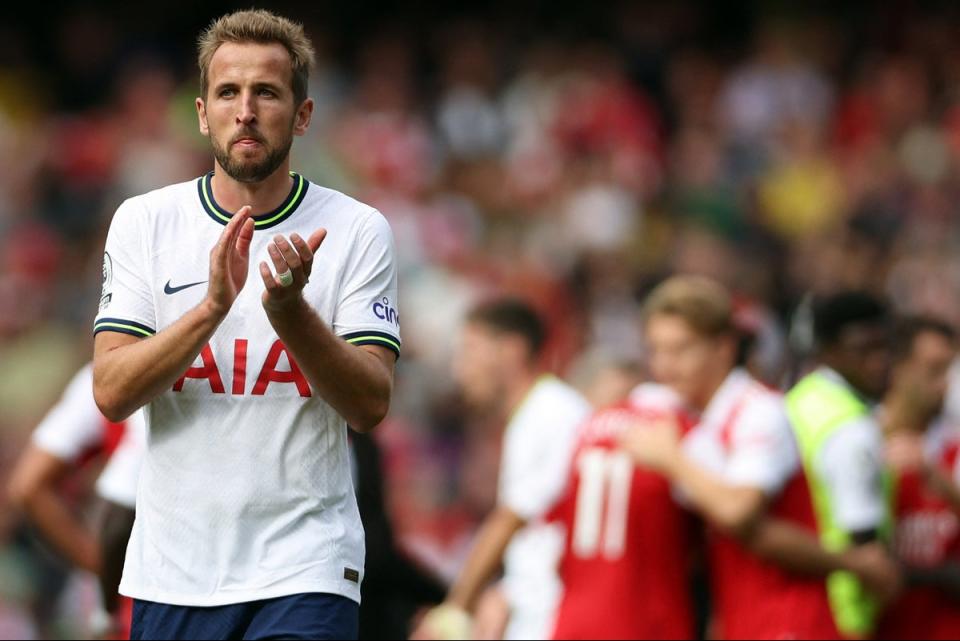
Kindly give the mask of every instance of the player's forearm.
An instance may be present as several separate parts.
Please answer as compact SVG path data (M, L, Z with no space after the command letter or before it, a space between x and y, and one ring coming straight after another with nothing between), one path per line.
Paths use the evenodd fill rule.
M714 526L732 535L743 536L761 513L764 506L764 498L762 492L756 489L739 487L728 484L719 477L704 469L681 453L668 466L666 471L671 481L681 489L697 511Z
M169 327L151 337L117 345L111 342L117 340L106 333L99 334L96 339L94 361L94 394L98 407L109 420L122 421L171 387L190 366L213 335L226 314L205 300Z
M788 572L814 577L826 576L836 571L849 570L843 556L826 551L815 534L793 523L773 518L762 518L756 523L745 542L751 551L760 557L777 565Z
M321 318L304 301L292 308L279 312L267 312L270 321L282 342L292 354L315 392L340 414L352 428L360 432L366 432L377 426L385 417L389 409L393 383L392 374L376 356L337 337Z
M94 573L100 573L101 563L98 545L93 535L71 512L63 503L52 488L44 487L35 491L23 501L20 507L49 544L71 564Z
M472 612L481 593L501 565L505 551L515 533L523 526L523 521L508 509L500 507L496 509L485 521L472 547L465 563L457 579L451 587L446 601L468 612Z

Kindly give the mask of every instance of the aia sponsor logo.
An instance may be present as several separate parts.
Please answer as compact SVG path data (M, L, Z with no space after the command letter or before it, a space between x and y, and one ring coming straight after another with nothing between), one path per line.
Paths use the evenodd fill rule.
M248 393L248 349L249 341L245 339L236 339L234 343L233 367L225 371L232 373L231 395L238 396L249 394L253 396L264 396L271 384L294 384L300 396L304 398L310 398L312 394L309 384L293 357L279 340L274 342ZM206 380L213 394L227 394L221 364L216 361L212 348L207 343L200 352L201 366L191 366L173 386L173 392L182 392L187 379ZM286 356L290 369L277 369L282 355Z

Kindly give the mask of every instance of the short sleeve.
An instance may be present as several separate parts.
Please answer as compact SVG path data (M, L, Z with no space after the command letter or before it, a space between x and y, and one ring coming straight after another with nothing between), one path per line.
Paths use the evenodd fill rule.
M32 442L40 449L66 462L71 462L79 458L84 452L101 444L104 436L104 420L94 400L93 391L92 368L87 366L77 374L67 387L62 397L37 427L32 436Z
M747 406L733 427L730 437L729 456L725 477L732 484L757 488L769 496L777 495L800 468L799 457L785 409L779 399L770 397L756 400Z
M107 239L103 267L103 287L99 310L94 327L95 334L105 331L124 333L142 338L152 336L156 331L156 317L153 294L150 285L150 255L147 240L143 231L143 212L134 200L127 200L118 209L111 224Z
M401 348L397 266L395 246L392 232L385 218L373 209L362 222L347 260L333 324L334 333L354 345L379 345L391 350L399 357Z
M872 419L864 418L853 421L836 432L823 446L816 462L819 472L826 482L837 525L846 532L863 532L879 529L885 520L886 512L883 483L883 453L879 426Z
M498 503L527 521L544 518L561 497L567 485L578 429L589 418L590 408L586 401L576 397L568 398L558 396L551 399L541 397L540 402L532 405L514 420L508 428L504 444L498 491Z

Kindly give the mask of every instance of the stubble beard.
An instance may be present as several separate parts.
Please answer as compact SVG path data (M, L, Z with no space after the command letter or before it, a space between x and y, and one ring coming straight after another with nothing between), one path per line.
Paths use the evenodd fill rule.
M240 134L232 140L229 147L223 147L216 136L210 135L211 143L215 159L229 177L238 182L245 183L256 183L264 181L276 171L288 157L292 146L293 137L292 133L277 146L271 146L261 135L253 136L267 151L266 156L261 160L239 159L231 155L230 149L238 137L242 137L246 134Z

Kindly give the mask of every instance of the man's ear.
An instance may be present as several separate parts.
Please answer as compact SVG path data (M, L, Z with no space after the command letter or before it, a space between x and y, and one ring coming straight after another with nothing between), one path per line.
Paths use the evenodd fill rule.
M198 116L199 129L201 134L206 137L208 137L210 132L209 131L205 106L203 99L198 97L195 102Z
M293 133L297 136L301 136L305 135L311 122L315 105L313 99L307 98L299 107L296 114Z

